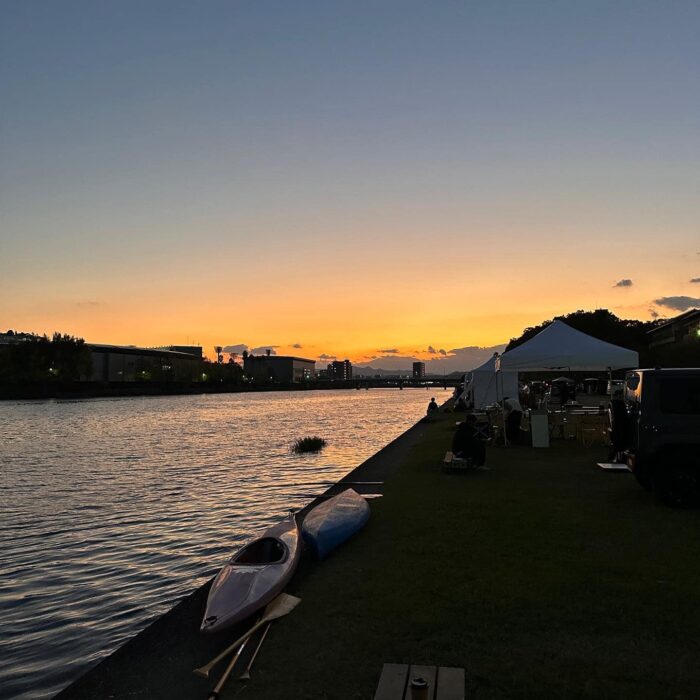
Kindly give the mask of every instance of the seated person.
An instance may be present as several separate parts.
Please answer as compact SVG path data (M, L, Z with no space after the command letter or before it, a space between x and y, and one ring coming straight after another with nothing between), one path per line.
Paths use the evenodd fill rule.
M427 409L427 414L429 415L433 413L433 412L437 412L439 408L437 403L436 402L434 397L431 399Z
M475 466L482 466L485 464L486 452L484 444L478 436L475 428L477 420L473 413L466 416L464 422L459 425L453 437L452 450L454 457L462 459L470 459Z

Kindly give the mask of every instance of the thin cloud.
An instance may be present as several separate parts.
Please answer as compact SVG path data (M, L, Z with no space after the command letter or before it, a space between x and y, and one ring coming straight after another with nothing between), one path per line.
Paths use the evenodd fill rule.
M302 345L298 343L295 343L291 346L296 349L300 349L304 347Z
M337 356L323 353L323 354L319 355L318 357L319 361L337 360Z
M381 349L377 350L377 352L385 354L399 354L399 350L396 348L391 348L387 349Z
M223 347L222 352L225 353L231 353L240 354L244 351L248 351L248 346L245 344L234 344L232 345L227 345Z
M700 284L700 277L696 277L689 280L690 283L693 284Z
M438 350L439 354L443 356L447 356L447 353L444 348L443 350L442 347L439 351Z
M74 304L79 308L92 308L104 306L104 302L89 300L79 301Z
M634 284L632 280L627 278L622 278L624 279L621 279L612 286L615 288L621 288L630 287Z
M653 308L648 308L648 312L652 319L658 319L660 316L659 312L657 311Z
M429 346L427 350L428 353L431 354L437 354L437 350L432 346Z
M700 298L680 295L678 296L668 296L652 300L654 304L679 311L685 311L694 307L700 307Z

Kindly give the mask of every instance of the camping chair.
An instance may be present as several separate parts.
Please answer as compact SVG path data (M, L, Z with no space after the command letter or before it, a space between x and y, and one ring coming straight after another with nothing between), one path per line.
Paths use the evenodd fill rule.
M487 417L486 420L482 420L477 422L474 426L475 436L480 439L487 443L492 440L491 427Z
M564 432L565 418L563 413L555 412L550 414L549 413L550 439L559 438L564 439Z

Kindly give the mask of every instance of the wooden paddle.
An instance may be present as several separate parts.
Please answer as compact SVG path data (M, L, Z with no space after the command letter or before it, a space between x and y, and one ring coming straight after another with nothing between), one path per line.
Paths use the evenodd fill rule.
M207 700L218 700L221 691L246 645L249 640L248 637L241 645L224 672L213 690L209 694Z
M208 679L211 670L214 666L232 651L251 636L255 631L265 624L275 619L285 616L290 612L301 602L301 598L282 593L270 603L266 607L263 615L259 621L243 635L224 650L207 664L201 667L194 669L194 673Z
M250 675L250 670L254 662L268 632L272 623L268 623L267 627L265 629L262 634L257 646L255 649L247 666L243 673L239 676L239 680L249 680L251 676Z

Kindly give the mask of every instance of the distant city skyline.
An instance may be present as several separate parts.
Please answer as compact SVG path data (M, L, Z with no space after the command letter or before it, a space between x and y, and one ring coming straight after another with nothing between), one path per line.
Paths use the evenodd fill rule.
M651 319L700 306L700 43L698 2L530 3L313 2L99 3L75 0L62 3L5 3L0 10L0 84L4 95L0 144L0 329L71 333L92 342L154 346L198 341L211 356L214 344L279 345L282 353L345 358L357 364L409 368L414 359L445 368L482 355L545 319L580 309L608 308L622 318Z
M425 363L425 369L428 374L434 373L439 374L461 370L469 370L481 364L496 352L502 352L505 348L505 344L488 347L473 346L446 350L442 348L437 350L431 346L425 349L403 350L396 348L379 348L372 354L357 355L354 359L348 356L319 353L317 348L306 346L297 343L289 345L272 345L256 347L250 347L244 344L224 346L224 352L240 355L244 350L256 354L264 354L269 350L274 354L306 357L315 360L321 369L335 361L351 360L353 367L363 368L372 367L385 370L412 371L414 361L421 361Z

